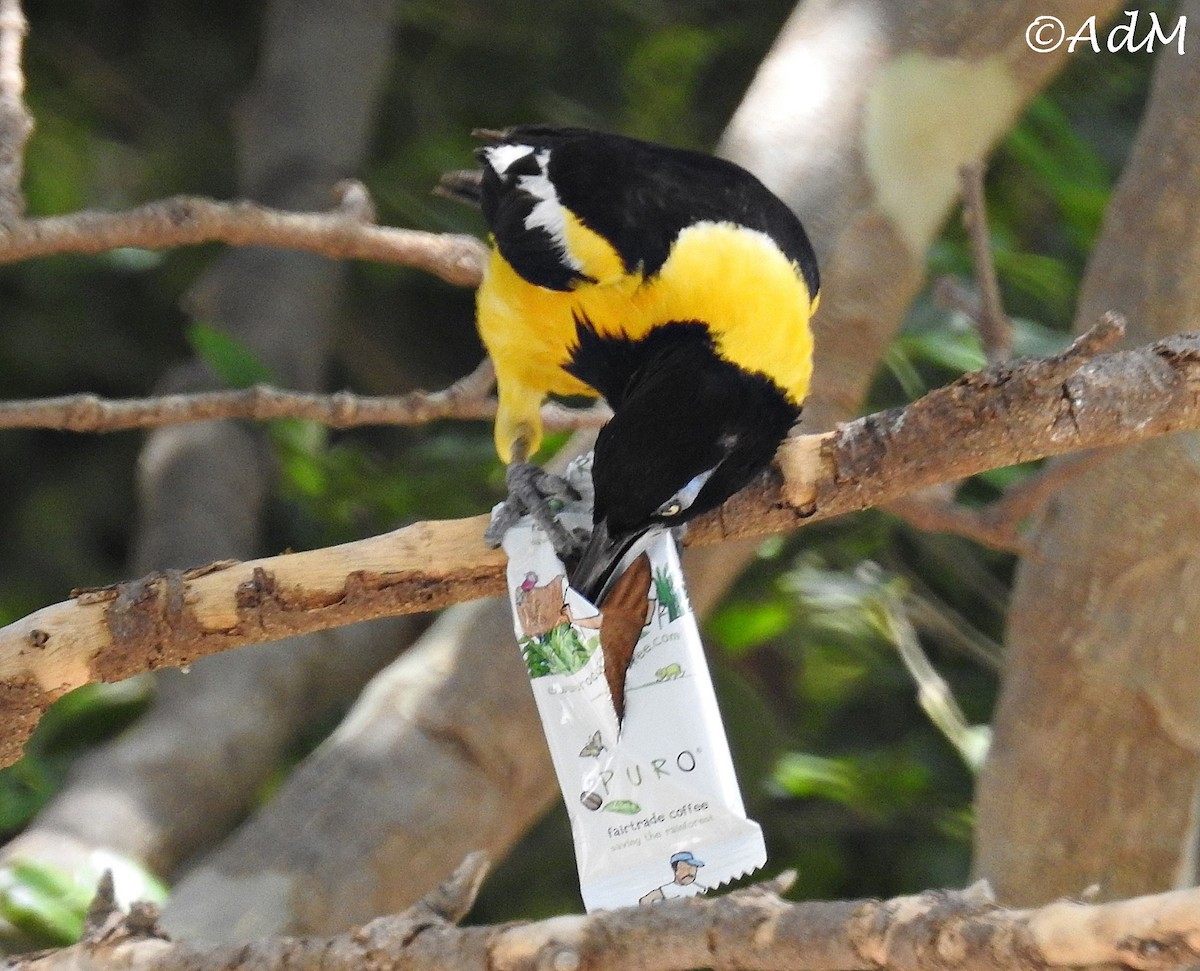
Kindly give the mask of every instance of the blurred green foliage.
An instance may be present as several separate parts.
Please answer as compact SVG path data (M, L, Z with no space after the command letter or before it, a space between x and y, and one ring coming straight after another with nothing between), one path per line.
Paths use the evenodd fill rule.
M70 693L49 709L38 725L26 748L26 757L4 772L0 772L0 833L11 833L23 826L60 782L71 761L85 748L123 728L141 713L149 699L150 681L148 677L137 677L113 684L88 684Z
M78 940L83 930L85 917L103 874L107 871L113 879L115 901L125 909L134 901L146 901L161 905L167 898L167 887L136 862L108 851L98 850L92 853L87 865L74 872L67 872L44 862L14 858L0 865L0 916L20 934L22 946L28 949L62 946Z
M885 586L900 577L925 650L974 726L986 723L995 692L994 643L999 641L1012 561L953 537L924 535L876 511L763 544L761 555L708 626L706 636L749 812L765 825L773 869L797 868L800 896L883 895L963 882L969 858L971 769L923 714L914 685L855 571L869 559ZM440 172L470 164L470 128L537 120L598 126L694 147L711 147L792 5L784 0L550 0L437 0L401 3L396 56L365 178L385 223L482 233L478 214L429 194ZM256 60L263 3L108 0L29 0L28 95L38 126L29 147L26 191L33 214L122 206L173 193L234 195L233 117ZM1065 342L1082 272L1144 100L1151 60L1143 55L1083 55L1033 104L994 155L986 186L1000 281L1022 353L1042 353ZM198 352L231 387L266 379L260 364L209 327L189 327L179 301L217 250L206 246L161 254L124 250L96 257L60 257L0 268L0 382L8 399L91 391L113 396L147 395L170 365ZM495 500L503 483L486 426L445 423L422 429L334 433L299 421L271 427L281 475L269 541L274 549L328 544L412 520L476 514ZM126 575L138 435L0 434L0 623L61 598L70 587L110 582ZM443 386L479 360L470 294L404 269L359 263L350 268L350 291L329 380L367 393ZM0 825L12 834L57 790L73 757L126 724L147 701L143 682L80 689L47 714L22 762L0 774ZM964 318L937 307L927 292L916 303L871 392L871 408L900 403L983 362L977 335ZM568 826L558 805L489 880L474 918L531 917L578 907ZM59 878L42 873L9 873L6 917L14 921L24 887L48 900L39 934L49 941L75 927L46 887ZM971 276L964 233L953 219L929 255L929 275ZM966 501L985 502L1029 469L983 475L962 489Z

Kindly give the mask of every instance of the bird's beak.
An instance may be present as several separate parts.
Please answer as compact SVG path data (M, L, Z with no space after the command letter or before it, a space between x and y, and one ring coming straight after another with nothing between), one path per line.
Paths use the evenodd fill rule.
M662 531L663 527L656 525L624 533L612 535L606 520L601 520L595 526L587 546L570 575L571 586L597 607L602 607L603 603L615 582Z

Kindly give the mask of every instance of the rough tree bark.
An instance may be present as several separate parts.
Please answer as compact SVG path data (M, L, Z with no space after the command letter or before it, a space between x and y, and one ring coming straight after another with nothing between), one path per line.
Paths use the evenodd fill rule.
M1199 955L1196 889L1103 904L1061 901L1036 910L1013 911L999 908L982 882L962 891L935 891L883 901L789 902L779 898L795 880L789 871L771 881L712 898L698 898L495 926L455 927L468 912L483 875L482 854L472 854L446 883L401 914L383 917L337 936L279 937L243 944L164 940L154 922L152 909L139 908L125 916L101 893L91 909L82 942L71 947L19 957L6 965L8 971L218 971L275 971L313 967L328 971L355 971L365 966L421 971L452 967L461 971L526 971L587 968L597 971L684 971L697 967L794 971L1036 971L1131 968L1141 971L1172 971L1194 965Z
M965 375L907 405L863 416L830 433L790 437L776 453L776 466L719 508L689 524L686 547L765 537L812 522L879 505L985 471L1045 457L1135 443L1176 431L1200 429L1200 335L1186 334L1120 353L1097 353L1124 334L1124 323L1111 314L1057 355L996 364ZM22 731L57 695L88 682L119 678L286 636L342 627L357 621L425 612L436 606L468 602L504 591L504 555L483 542L486 515L454 520L427 521L336 546L242 561L224 561L189 571L169 571L85 591L0 628L0 718L9 730L0 740L0 764L8 764L21 753ZM995 510L1023 518L1063 482L1060 474L1028 480L978 516L986 522Z
M345 702L423 626L415 620L330 632L207 659L186 675L174 670L159 676L154 706L134 728L78 765L62 793L4 853L44 859L72 868L95 847L117 849L167 874L198 848L221 837L245 811L261 783L313 717ZM277 0L269 8L260 69L242 112L239 184L246 196L284 207L325 210L334 183L356 168L369 138L377 93L390 60L394 0L316 4ZM148 435L139 470L141 504L132 570L141 571L257 553L260 540L260 514L273 475L261 430L230 421L163 429ZM318 388L326 359L329 326L340 295L343 265L304 253L243 248L224 254L195 288L190 299L194 316L228 330L292 388ZM168 389L196 389L212 383L202 367L191 363L167 379Z
M993 3L938 0L914 6L861 0L838 4L816 0L800 4L760 71L722 142L722 152L758 172L810 225L822 261L825 297L818 319L818 380L805 415L807 430L824 428L856 410L878 359L922 280L924 252L958 192L957 167L985 152L1062 63L1066 52L1036 55L1024 44L1024 29L1036 14L1052 13L1071 23L1118 6L1089 0ZM228 921L235 910L260 933L329 932L408 905L440 880L480 841L457 817L428 813L423 822L401 829L394 817L378 813L363 817L353 835L337 824L346 795L377 806L398 790L426 791L430 806L462 807L458 792L446 781L463 779L463 751L455 746L429 744L416 729L405 734L395 727L396 710L424 710L415 693L442 698L446 681L476 692L456 666L472 657L474 682L493 690L515 671L504 640L480 650L467 620L446 621L440 630L456 629L462 641L441 640L448 668L418 683L387 674L394 687L391 701L369 695L339 734L340 762L319 751L241 832L181 882L163 919L174 932L213 939L239 938L244 930ZM466 698L452 704L482 719L456 733L524 741L504 760L545 758L527 743L541 731L528 703L505 710ZM488 851L499 855L556 794L545 763L520 778L524 799L507 805L512 824L488 834ZM744 561L726 547L693 575L693 588L723 589ZM484 630L505 631L508 618L499 604L472 621ZM306 791L318 777L316 766L335 806L311 800ZM418 860L420 865L372 866L382 846L387 860ZM487 781L488 769L476 764L472 786ZM398 742L381 749L372 744L377 734ZM309 876L317 870L326 874L320 887ZM374 768L386 759L391 776Z
M1195 659L1200 607L1200 439L1191 433L1114 452L1055 496L1031 534L1035 553L1020 565L1009 616L1008 657L992 747L977 797L976 865L1005 902L1031 904L1097 887L1109 899L1194 883L1200 800L1200 669ZM1099 243L1089 265L1077 317L1080 327L1101 307L1129 314L1132 343L1194 327L1200 316L1200 126L1194 108L1200 93L1200 61L1169 49L1159 55L1151 99L1124 175L1110 205ZM1200 3L1188 0L1177 13L1200 20Z

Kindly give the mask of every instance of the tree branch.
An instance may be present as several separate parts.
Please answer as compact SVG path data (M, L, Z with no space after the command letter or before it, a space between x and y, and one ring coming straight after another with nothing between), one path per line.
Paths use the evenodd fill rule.
M988 225L984 189L984 166L981 160L961 167L959 174L963 200L963 222L969 238L976 278L980 288L980 302L977 314L973 315L989 362L1003 361L1011 357L1013 345L1013 329L1002 303Z
M1022 523L1036 513L1065 485L1098 464L1109 453L1104 448L1071 455L1054 464L1045 466L1028 478L1007 488L998 499L982 507L973 507L957 502L954 497L957 483L940 484L922 492L911 493L884 504L884 508L920 530L955 534L992 548L1027 557L1036 556L1036 550L1020 529Z
M362 396L344 391L327 394L297 392L260 384L242 389L120 400L106 399L87 393L25 401L0 402L0 428L42 428L78 432L106 432L150 428L217 419L245 419L256 420L293 419L310 420L340 429L367 425L418 425L441 419L489 420L495 417L497 402L487 395L494 385L494 369L487 358L472 373L439 392L415 391L400 396ZM1019 549L1007 522L973 521L978 517L970 510L932 508L913 498L896 504L896 513L912 519L918 526L959 532L998 547ZM543 421L549 429L562 430L600 427L612 414L602 403L583 410L550 403L543 407ZM1072 369L1113 342L1118 334L1114 322L1106 320L1082 337L1054 367ZM1057 372L1051 372L1039 380L1053 380Z
M719 897L667 901L656 905L557 917L532 923L456 928L482 879L486 864L477 854L465 861L448 883L402 914L376 919L360 929L326 938L274 938L249 944L208 944L165 940L144 909L73 947L8 960L9 971L56 971L81 967L130 971L220 971L227 968L267 971L318 966L327 971L355 971L363 967L513 971L518 969L680 971L695 967L726 969L752 967L770 971L940 971L992 971L999 966L1017 971L1122 966L1140 971L1170 971L1200 960L1200 890L1190 889L1100 905L1060 901L1032 911L998 908L984 882L962 891L931 892L884 901L788 902L778 896L791 885L795 874Z
M336 259L362 259L422 269L456 285L477 286L486 256L486 247L472 235L434 233L372 225L364 219L372 214L365 188L356 183L344 183L335 208L325 213L288 212L244 201L224 202L178 195L122 212L84 211L64 216L12 221L0 227L0 264L64 252L96 253L122 247L155 249L217 241L240 246L259 245L301 250Z
M37 400L0 402L0 428L44 428L76 432L107 432L149 428L216 419L303 419L339 428L369 425L418 425L441 419L489 420L495 417L497 402L489 393L495 381L490 361L486 358L476 371L438 392L417 391L395 396L362 396L346 391L324 394L306 393L259 385L243 389L170 395L141 399L112 400L85 393ZM600 427L612 413L601 403L589 408L570 408L551 403L542 408L543 423L552 431Z
M235 647L378 617L423 611L503 592L503 554L482 544L485 516L461 520L421 523L345 545L242 562L223 562L188 571L173 570L100 589L74 592L73 599L40 610L0 630L0 722L7 730L0 746L0 761L13 762L44 707L66 691L90 681L119 679L145 669L189 664L199 657ZM1135 350L1102 356L1084 364L1084 353L1121 331L1115 319L1085 335L1059 356L994 365L963 377L909 405L862 418L832 433L788 439L776 457L781 473L770 473L714 513L693 522L688 543L767 535L814 520L863 509L940 482L1015 463L1095 447L1132 442L1178 430L1200 428L1200 335L1181 335Z
M942 481L925 490L910 493L883 504L888 511L920 529L930 532L953 533L987 546L1022 556L1032 556L1032 549L1020 532L1020 525L1069 481L1096 464L1100 455L1073 456L1073 461L1058 464L1009 489L999 500L979 510L955 502L956 481ZM1079 364L1115 344L1124 335L1124 323L1118 314L1106 313L1097 325L1082 334L1063 352L1045 359L1030 379L1051 382L1074 371ZM972 298L947 276L938 285L938 298L947 305L966 310L981 328L987 312L967 306ZM1008 360L1008 347L989 348L989 359ZM973 178L964 170L964 183Z
M978 509L955 500L956 483L948 483L896 498L883 505L884 509L921 531L946 533L966 538L989 548L1022 556L1031 554L1029 545L1019 530L1020 520L1002 514L1003 497L990 505Z

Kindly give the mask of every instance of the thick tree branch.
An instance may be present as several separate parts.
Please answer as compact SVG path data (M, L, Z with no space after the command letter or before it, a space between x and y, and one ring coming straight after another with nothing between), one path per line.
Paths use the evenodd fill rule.
M0 759L14 761L46 703L88 681L119 679L148 668L185 665L201 656L248 644L379 617L417 612L502 592L503 555L483 545L484 516L471 519L422 523L342 546L240 562L225 562L190 571L169 571L74 596L0 629L0 721L7 727ZM1177 336L1136 350L1102 356L1080 366L1083 353L1120 330L1111 320L1056 357L1001 364L968 375L910 405L858 419L829 434L789 439L777 455L779 469L691 527L690 544L766 535L818 519L867 508L940 482L1019 462L1200 427L1200 335Z
M1019 971L1045 971L1049 968L1125 967L1145 971L1168 971L1200 960L1200 890L1188 890L1099 905L1061 901L1036 910L1009 910L997 907L986 885L888 900L791 903L780 898L795 875L788 873L771 882L711 899L672 900L657 905L490 927L455 928L482 880L485 864L478 856L467 859L448 884L401 914L378 919L352 932L324 938L275 938L254 943L208 945L163 939L144 909L120 922L109 918L85 942L63 949L9 960L9 971L56 971L81 967L130 971L220 971L227 968L259 971L318 966L327 971L353 971L365 967L498 971L602 969L629 971L682 971L695 967L726 969L752 967L770 971L994 971L998 966Z
M476 237L376 226L364 220L372 210L364 203L365 189L353 183L345 184L336 207L327 213L289 212L244 201L224 202L180 195L121 212L84 211L64 216L12 221L0 227L0 264L63 252L96 253L122 247L155 249L217 241L240 246L259 245L307 251L334 259L362 259L413 267L430 272L455 285L474 286L479 282L487 249Z

